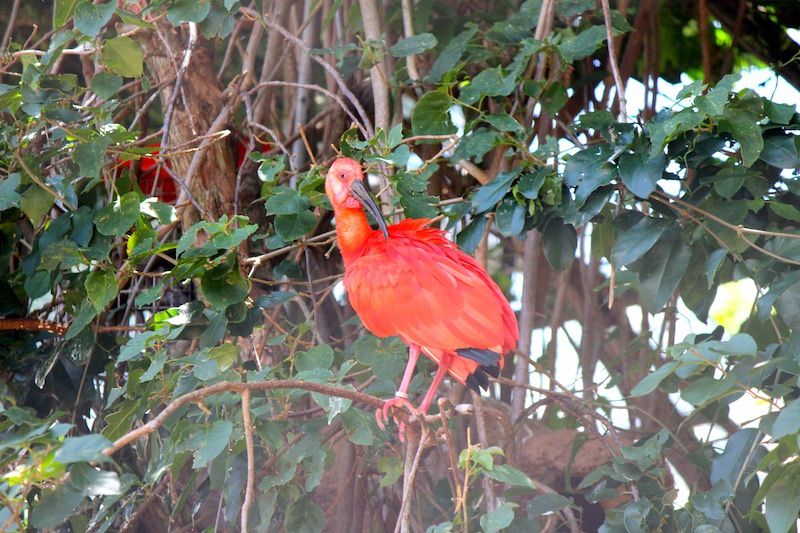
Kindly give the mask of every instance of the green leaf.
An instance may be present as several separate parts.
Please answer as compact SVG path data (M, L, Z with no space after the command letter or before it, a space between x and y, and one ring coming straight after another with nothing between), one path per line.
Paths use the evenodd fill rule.
M796 105L776 103L770 100L764 99L765 111L770 121L777 124L787 125L791 122L793 117L796 112Z
M560 83L556 82L549 85L539 97L539 101L545 111L551 115L555 115L566 103L568 99L568 95L566 90Z
M502 236L508 237L521 234L524 228L526 211L525 207L521 205L512 198L506 196L497 208L495 220L498 229Z
M145 331L135 335L128 340L126 344L122 346L117 362L120 363L132 360L136 360L141 357L141 353L153 343L158 337L158 333L154 331Z
M94 139L88 142L82 143L76 146L74 152L74 160L79 166L82 177L83 176L94 178L99 177L100 172L104 165L105 151L112 142L109 137L101 136Z
M431 195L409 194L404 194L400 199L400 204L403 209L404 215L408 218L432 218L436 216L438 212L435 206L439 199Z
M681 134L694 129L704 122L704 116L688 108L675 113L671 111L667 110L660 112L647 125L647 130L650 135L651 143L651 153L656 154L661 152L667 143L671 141Z
M500 465L496 465L493 469L486 472L486 475L492 479L509 485L527 488L533 490L537 489L535 484L524 472L505 464Z
M225 343L220 346L211 348L208 353L209 359L215 361L220 372L223 372L227 370L239 359L240 351L238 346L231 343Z
M226 262L205 272L200 279L200 287L204 297L212 307L221 310L246 298L250 290L250 281L242 275L236 262L231 265Z
M140 376L139 381L143 383L153 380L161 373L167 361L167 354L163 351L158 351L155 355L146 371Z
M460 159L475 158L475 163L481 164L483 155L497 145L502 142L503 138L498 132L488 130L484 128L479 128L461 139L454 157L456 160Z
M640 258L651 249L671 225L667 220L648 217L643 217L629 229L619 232L611 253L611 261L616 267L629 265Z
M12 173L5 179L0 180L0 211L8 209L12 207L19 207L20 203L21 197L16 191L16 190L20 183L20 173Z
M480 517L480 523L482 530L486 533L495 533L511 525L514 518L514 512L510 503L506 502L492 511Z
M757 305L758 315L761 320L767 320L775 302L784 292L800 280L800 270L796 270L783 273L779 279L771 283L768 292L757 300Z
M107 100L118 92L124 82L121 76L103 71L96 74L93 78L91 84L92 90L99 98Z
M707 286L710 288L713 284L717 272L723 263L728 253L724 248L719 248L710 253L706 262L705 271Z
M101 56L102 61L110 71L125 77L135 78L143 75L143 53L137 42L128 37L123 36L107 40L103 45Z
M310 204L306 199L301 197L296 190L288 187L281 186L279 187L274 187L267 198L265 204L266 213L269 215L294 215L308 209Z
M80 0L55 0L53 10L53 29L56 31L64 27L72 16Z
M277 291L273 291L267 294L260 296L256 301L256 305L262 308L271 308L283 304L298 295L295 291L283 291L279 290Z
M544 229L542 237L545 257L550 265L557 270L562 271L566 269L572 262L575 258L575 253L577 246L577 234L574 226L564 223L563 219L556 218L547 223Z
M285 158L281 156L279 157L269 157L262 160L258 169L258 176L261 181L265 183L273 183L279 173L285 169Z
M378 458L377 465L378 471L384 475L379 482L379 486L382 488L390 487L394 485L397 480L403 475L403 464L397 457L391 456L382 456Z
M661 310L677 287L686 272L691 255L689 248L678 238L660 244L648 252L643 258L639 278L639 293L643 304L649 312L655 313Z
M753 176L753 171L740 166L723 167L718 173L713 176L713 185L715 192L724 198L729 199L735 195L741 188L748 177Z
M800 400L793 400L782 409L773 423L771 435L775 439L779 439L785 436L794 434L800 431Z
M731 93L734 84L739 79L739 75L727 74L711 89L704 95L698 96L695 100L695 104L698 110L712 117L716 117L722 115Z
M517 120L507 113L502 112L496 114L484 116L482 119L490 124L498 130L502 132L520 133L524 130Z
M771 211L783 218L796 222L800 222L800 209L790 204L775 202L771 202L768 204Z
M167 11L167 20L174 25L179 25L184 22L191 22L198 23L203 21L208 15L211 9L211 0L175 0Z
M55 202L52 195L38 185L34 184L29 187L25 192L20 195L19 207L25 215L29 218L32 223L37 224L42 218L48 212Z
M325 518L322 509L308 496L304 496L289 505L286 510L283 527L285 531L296 533L320 533L323 529L325 525Z
M140 210L140 198L138 193L134 192L129 192L118 198L112 203L107 205L98 211L94 218L94 221L98 232L104 235L111 236L122 236L136 223Z
M427 135L447 135L455 133L457 130L450 119L449 110L451 106L455 103L450 96L442 92L437 91L427 93L421 97L412 110L411 119L412 131L414 136Z
M274 224L276 231L284 241L290 242L303 236L310 231L313 230L317 223L317 219L311 211L304 210L295 214L289 215L280 215L276 216Z
M576 203L578 207L582 206L593 192L600 187L611 183L615 173L615 169L608 161L613 153L612 147L605 144L599 144L580 151L566 161L564 172L564 180L567 186L576 187Z
M624 153L620 156L619 165L619 172L623 182L628 189L638 197L645 199L656 189L657 183L661 178L667 163L666 156L661 152L649 158L646 153L638 152L636 153Z
M99 313L116 297L119 290L119 286L116 277L112 271L93 271L88 274L84 284L89 301L93 304L95 311Z
M718 380L708 376L703 376L692 381L685 387L681 391L681 399L696 407L703 406L710 402L718 399L722 397L735 387L735 380L728 377Z
M745 167L750 167L757 161L762 151L764 144L761 127L757 122L763 117L763 101L750 90L743 95L730 102L726 106L723 114L724 120L720 122L721 130L730 132L739 144L741 149L742 162Z
M332 348L328 345L319 345L305 352L302 352L296 355L295 365L298 371L308 371L318 369L330 369L334 359L334 353Z
M197 469L204 468L228 447L228 441L233 430L233 423L228 420L215 420L211 425L194 434L185 441L180 444L179 449L183 450L187 449L194 450L194 460L192 463L192 468Z
M116 1L111 1L104 4L93 4L87 0L83 0L77 7L74 16L74 27L83 34L92 37L96 37L104 26L110 21L116 9ZM60 17L64 13L56 13Z
M91 434L83 436L75 437L70 437L64 440L63 446L56 451L54 457L56 461L62 464L67 464L79 462L88 462L92 461L101 462L106 462L112 460L107 456L102 454L102 451L112 445L111 441L99 434Z
M642 499L631 503L625 506L623 513L623 523L627 533L644 533L646 530L642 526L648 513L652 508L652 504L645 499ZM696 529L694 533L697 533Z
M521 171L518 167L512 171L499 173L493 180L479 188L473 196L471 202L474 210L479 213L484 212L492 208L505 196L509 189L512 182Z
M786 533L795 525L800 509L800 469L796 462L788 467L782 476L778 478L770 488L766 496L766 506L765 515L767 524L771 533Z
M571 505L572 503L571 499L555 493L547 493L535 497L528 503L527 512L529 516L539 516L548 513L552 513Z
M758 454L753 454L754 446L762 434L755 428L744 428L731 435L727 440L724 451L713 459L710 478L712 484L724 479L731 487L734 487L740 475L749 473L758 462Z
M408 38L403 39L399 41L393 46L389 50L392 56L397 57L404 57L421 53L427 50L434 48L438 42L435 36L430 33L421 33Z
M120 494L120 483L119 478L116 472L104 471L84 463L74 464L70 469L70 484L77 490L86 496L91 497L103 495L115 495Z
M371 335L361 336L354 344L353 349L357 361L372 368L374 375L387 380L393 379L401 374L405 366L404 359L407 359L407 348L396 337L390 340L380 339Z
M772 135L764 138L764 146L759 158L775 167L785 169L791 169L800 167L800 157L798 153L798 136L788 134Z
M402 132L403 126L402 122L392 127L389 131L387 135L387 146L391 149L393 149L400 144L403 139L403 134Z
M441 80L443 76L454 68L467 48L467 46L477 32L478 28L473 26L460 33L448 43L438 56L432 66L426 79L427 83L437 83Z
M70 340L75 337L86 327L92 322L96 315L94 308L89 302L84 302L80 308L78 313L73 320L65 336L65 340Z
M472 220L465 228L461 230L457 236L457 245L466 252L471 254L479 244L488 223L486 216L479 215L472 219Z
M647 395L654 391L662 381L672 374L679 364L675 361L671 361L663 365L643 378L636 386L634 386L630 393L632 397L639 397Z
M570 63L588 56L595 52L602 44L606 39L606 30L604 26L598 25L594 25L575 36L568 35L558 46L558 50L566 62Z
M542 168L532 173L527 173L522 175L517 185L517 191L528 199L534 200L538 198L539 192L546 179L551 173L550 169Z
M54 490L48 490L44 491L38 504L31 510L30 524L32 527L42 529L53 529L60 524L62 524L83 500L84 497L82 493L74 490L69 484L62 484Z
M476 102L483 96L507 96L513 91L516 85L515 80L511 77L504 76L500 67L495 67L483 70L473 78L469 84L461 90L459 97L460 100L467 104L472 104Z
M751 335L744 333L737 333L727 340L723 341L718 341L717 346L710 348L714 351L728 355L735 356L753 356L757 355L758 349L756 342Z

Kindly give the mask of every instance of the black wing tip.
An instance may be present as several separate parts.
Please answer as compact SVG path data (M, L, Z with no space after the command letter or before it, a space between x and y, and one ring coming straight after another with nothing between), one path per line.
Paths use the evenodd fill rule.
M497 366L503 355L488 349L468 348L461 348L456 350L457 355L474 361L478 363L482 366Z
M496 365L492 366L481 366L475 370L475 372L469 375L466 380L467 387L480 395L481 390L488 390L490 384L489 380L489 376L496 378L499 376L500 370L499 366Z
M503 355L488 349L468 348L456 349L457 355L476 362L480 365L473 373L468 376L465 383L469 388L477 393L481 393L481 389L487 390L489 386L489 375L495 378L499 377L500 371L500 361Z

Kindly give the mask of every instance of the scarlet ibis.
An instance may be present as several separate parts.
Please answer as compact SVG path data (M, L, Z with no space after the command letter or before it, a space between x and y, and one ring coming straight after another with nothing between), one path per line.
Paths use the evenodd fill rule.
M355 160L341 157L333 163L326 176L325 188L334 210L337 237L345 268L344 283L350 303L368 330L379 337L398 336L409 346L409 360L395 398L387 401L376 412L377 423L383 428L391 408L403 405L414 411L407 393L420 352L438 364L438 369L418 411L426 414L439 386L446 374L475 391L488 387L489 375L497 377L503 365L503 356L515 347L519 335L516 318L501 290L476 260L461 250L427 219L408 219L388 226L364 185L362 168ZM372 230L363 210L368 210L379 226L379 230Z

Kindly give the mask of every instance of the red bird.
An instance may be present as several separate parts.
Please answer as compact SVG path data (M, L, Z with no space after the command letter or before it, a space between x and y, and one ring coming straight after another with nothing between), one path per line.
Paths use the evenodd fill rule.
M438 370L419 408L419 412L426 413L443 378L447 373L476 392L488 386L488 374L497 377L503 365L503 356L517 345L518 329L516 318L501 290L476 260L459 249L438 229L427 227L432 221L428 219L407 219L387 227L380 210L367 192L360 165L350 158L338 158L327 173L325 188L334 210L337 236L345 268L344 284L351 304L368 330L379 337L398 336L409 346L409 359L399 390L375 415L382 429L390 408L401 404L413 408L408 399L407 392L419 354L423 353L438 364ZM378 223L379 230L373 230L367 221L365 207Z

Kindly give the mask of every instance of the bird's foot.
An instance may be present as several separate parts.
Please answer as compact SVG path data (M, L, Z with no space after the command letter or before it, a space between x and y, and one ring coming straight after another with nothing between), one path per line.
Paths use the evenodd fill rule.
M418 411L408 399L404 393L397 392L395 398L385 401L382 407L378 408L375 412L376 421L378 425L382 430L386 430L386 424L389 419L389 414L391 410L404 408L413 415L419 415ZM398 426L398 435L401 442L405 441L406 424L395 415L391 416Z

